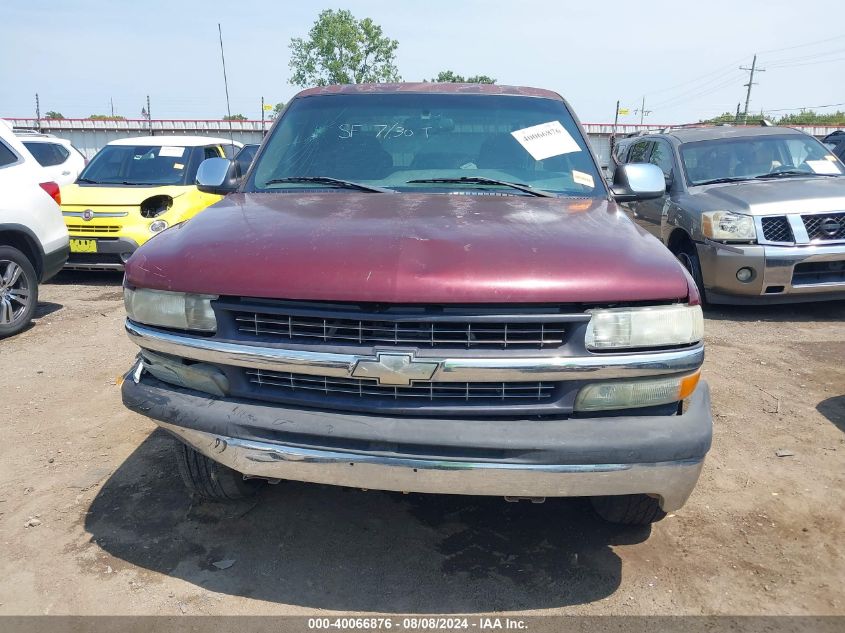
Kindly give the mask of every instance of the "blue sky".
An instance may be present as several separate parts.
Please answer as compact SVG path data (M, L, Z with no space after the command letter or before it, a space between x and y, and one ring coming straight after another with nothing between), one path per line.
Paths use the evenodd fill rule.
M751 109L785 109L845 102L845 33L837 26L845 22L845 2L821 0L808 5L774 0L764 3L715 1L692 3L677 1L604 2L465 0L351 0L338 5L311 2L179 1L67 0L63 2L3 0L4 42L0 63L0 116L33 116L35 92L39 92L43 111L58 110L68 118L108 112L111 97L117 114L137 119L149 93L154 118L220 118L226 111L216 27L222 22L233 111L258 119L262 95L269 102L286 101L299 89L289 84L289 39L306 34L321 9L348 8L359 18L371 17L399 42L397 65L405 81L428 79L447 68L463 74L489 74L503 83L542 86L563 93L586 123L611 121L617 98L632 111L623 121L638 122L634 110L646 96L647 123L686 122L734 109L744 98L747 75L738 69L758 51L763 72L752 95Z

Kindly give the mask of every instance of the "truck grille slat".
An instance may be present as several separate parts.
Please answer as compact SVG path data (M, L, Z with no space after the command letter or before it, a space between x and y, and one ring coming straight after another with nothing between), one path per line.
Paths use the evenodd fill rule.
M770 216L761 218L761 223L763 232L763 236L766 241L773 242L777 242L790 243L795 242L790 224L785 216Z
M503 401L517 400L538 402L552 397L555 384L546 382L460 383L440 383L425 381L405 386L379 385L375 380L351 378L342 378L247 369L245 374L249 382L262 390L267 389L282 393L318 392L337 397L353 397L365 400L414 398L436 403Z
M469 348L484 347L557 347L563 344L565 333L565 324L520 322L512 323L478 323L455 321L380 321L360 319L344 319L295 316L241 312L234 314L238 332L255 336L272 337L294 341L348 344L376 344L413 345L419 347L439 347L456 346Z
M845 212L838 213L826 213L801 216L810 240L836 240L845 239Z

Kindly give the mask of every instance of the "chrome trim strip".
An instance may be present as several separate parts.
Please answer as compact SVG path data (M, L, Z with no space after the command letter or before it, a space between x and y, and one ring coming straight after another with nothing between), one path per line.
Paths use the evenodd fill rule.
M92 220L100 218L125 217L129 215L128 212L94 212L93 215ZM84 212L63 211L63 216L68 217L78 217L82 218Z
M500 358L480 357L452 358L426 356L420 360L438 364L439 368L432 377L432 382L500 382L555 381L578 379L596 380L653 376L692 372L700 368L704 358L704 347L700 344L694 347L671 351L644 353L605 353L574 357L557 356L541 357L523 357L506 355ZM266 370L349 378L358 360L377 361L375 356L292 350L258 345L238 344L162 331L127 320L125 326L129 338L141 348L203 362Z
M232 438L172 425L158 421L157 423L209 458L248 476L291 480L369 489L408 492L500 496L556 497L613 495L645 493L660 496L662 510L669 512L682 508L698 479L704 461L686 460L655 463L569 465L450 461L302 448L288 445Z
M797 214L788 214L786 217L792 231L796 244L808 244L810 241L808 234L801 215Z
M91 264L82 264L66 263L63 267L64 270L94 271L103 270L108 270L123 271L125 267L121 264L113 263Z

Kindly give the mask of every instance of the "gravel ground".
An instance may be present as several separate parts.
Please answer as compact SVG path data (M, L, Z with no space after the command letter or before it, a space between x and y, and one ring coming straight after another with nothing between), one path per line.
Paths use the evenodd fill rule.
M623 529L602 524L583 500L551 500L542 505L508 504L498 499L404 495L289 483L267 488L256 501L228 506L192 505L175 472L171 440L146 419L123 409L115 379L128 368L136 351L122 333L123 313L119 274L65 274L43 287L38 317L32 329L0 343L0 413L5 435L0 447L0 614L303 614L317 611L406 613L513 612L588 614L845 614L845 366L845 302L783 307L713 309L707 312L707 359L704 372L712 387L716 437L699 485L686 507L650 529Z

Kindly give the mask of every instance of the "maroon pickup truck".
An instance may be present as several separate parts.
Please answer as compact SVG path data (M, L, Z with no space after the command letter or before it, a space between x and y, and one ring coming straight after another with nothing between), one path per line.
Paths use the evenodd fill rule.
M587 495L605 520L633 524L650 523L681 507L693 489L712 439L708 386L701 380L703 319L695 284L669 251L620 212L616 202L659 197L665 189L662 171L650 164L622 165L608 187L569 105L556 93L529 88L428 83L325 87L300 92L276 122L245 175L237 162L209 158L196 176L201 190L230 195L189 221L161 233L138 250L125 266L126 331L142 350L122 386L125 406L153 419L178 438L178 464L187 485L200 498L229 499L251 494L262 484L286 479L391 491L504 496L507 500Z

